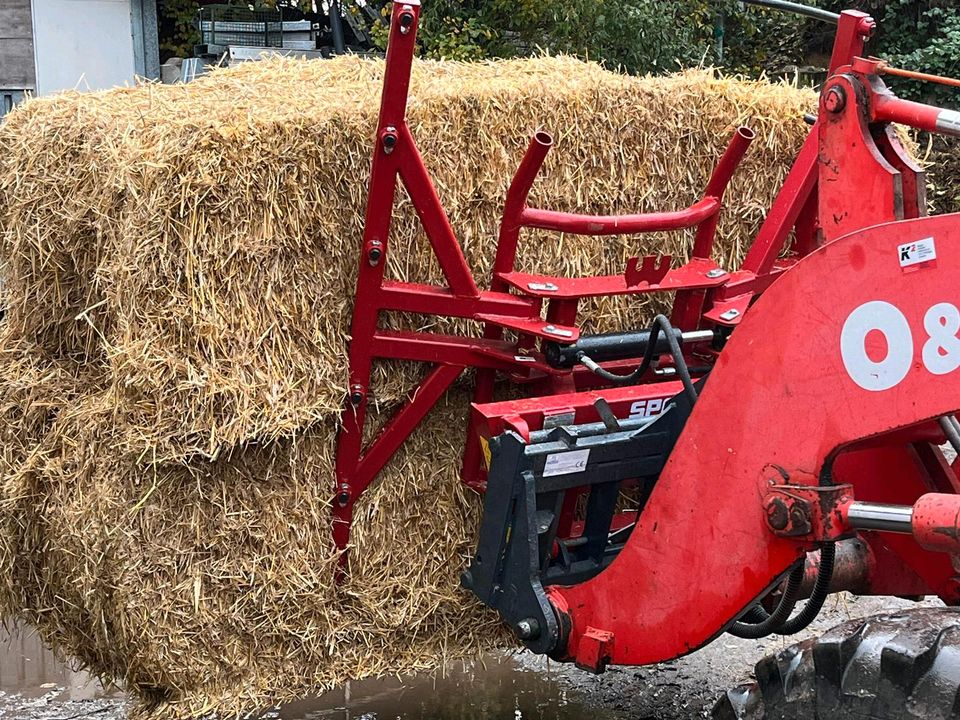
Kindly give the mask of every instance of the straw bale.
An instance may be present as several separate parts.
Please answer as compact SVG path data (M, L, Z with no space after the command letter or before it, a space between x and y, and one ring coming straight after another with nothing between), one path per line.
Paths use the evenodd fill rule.
M385 472L382 480L358 505L352 569L346 584L335 586L329 510L334 425L320 423L287 440L244 447L202 469L153 465L115 456L113 399L108 392L92 396L60 414L44 443L44 459L32 474L41 501L33 506L34 546L26 548L39 575L23 614L58 651L134 691L141 715L180 718L214 710L225 716L334 687L347 679L433 668L490 646L501 637L493 621L457 589L457 579L474 538L481 503L455 477L463 438L447 429L462 427L469 399L461 390L442 404Z
M185 86L149 86L86 94L70 93L29 102L0 127L0 227L10 286L12 328L51 356L107 360L110 380L127 398L130 448L161 458L219 454L251 439L274 440L339 412L346 388L346 345L383 63L348 57L312 62L277 59L224 70ZM815 103L812 93L785 86L721 78L703 69L665 78L629 78L571 58L545 58L476 64L417 62L408 118L478 281L487 283L505 190L531 132L542 125L556 134L557 146L533 192L532 202L560 210L630 212L682 207L695 200L736 124L748 122L759 135L729 192L728 208L720 225L718 258L734 264L759 222L806 132L801 115ZM680 234L639 238L525 238L519 268L565 274L621 272L629 254L665 250L684 257L690 237ZM387 271L394 277L438 281L436 266L407 198L399 198ZM607 300L584 306L586 329L635 326L643 301ZM389 365L378 369L373 399L387 406L403 395L418 369Z
M30 481L32 468L42 461L40 445L62 408L82 397L102 372L93 367L80 368L69 362L49 362L33 347L12 336L5 327L0 327L0 616L8 617L24 605L24 589L36 585L36 578L29 573L34 567L29 558L30 535L37 529L25 523L25 512L39 502L35 487Z
M225 715L334 686L346 679L431 668L499 641L496 623L456 587L475 536L481 503L457 481L469 395L455 388L358 504L351 575L337 587L330 536L333 441L346 387L346 348L383 62L346 57L313 63L276 59L219 71L186 86L148 86L32 100L0 124L0 252L9 310L0 338L0 610L29 619L61 654L127 686L141 701L139 713L174 719L213 709ZM759 135L732 185L720 227L717 258L729 267L741 257L807 131L800 116L816 102L811 93L780 85L724 79L702 69L664 78L630 78L565 57L477 64L417 62L408 118L478 282L488 282L505 190L532 131L542 126L556 133L556 148L534 190L532 203L561 210L601 213L651 211L685 206L696 199L736 124L749 123ZM599 239L547 235L523 241L518 268L566 275L622 272L627 256L651 251L686 256L689 235ZM435 282L441 280L408 198L400 193L387 267L390 277ZM389 362L375 371L373 424L380 423L423 368ZM647 301L606 299L584 305L587 330L636 327ZM389 317L394 326L424 324L423 318Z

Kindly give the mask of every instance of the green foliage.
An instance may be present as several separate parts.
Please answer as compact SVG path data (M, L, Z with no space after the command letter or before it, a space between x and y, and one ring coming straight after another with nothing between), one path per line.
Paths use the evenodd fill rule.
M909 3L905 0L893 0L890 5L903 6L903 13L894 13L890 7L884 13L883 55L895 66L954 77L960 77L960 7L931 7L923 9L916 7L919 3ZM960 96L957 91L944 87L902 82L897 85L897 91L901 96L945 102L960 106ZM915 22L910 23L906 17L909 10L915 12Z
M160 42L161 62L172 56L187 57L193 55L193 46L200 41L197 25L198 6L196 0L158 0L159 36Z
M425 2L419 38L423 56L459 59L530 54L541 50L569 53L593 59L632 72L671 71L680 66L714 61L714 26L718 11L738 5L732 0L571 0L496 0L457 3L446 0ZM387 40L385 26L389 9L385 9L384 17L374 34L381 46Z
M796 14L751 6L744 6L732 12L725 13L724 31L725 49L722 65L734 71L752 76L765 72L775 72L790 64L802 65L804 56L803 29L807 22L803 17Z
M533 54L542 51L570 53L634 73L669 72L680 67L700 64L717 65L750 75L779 70L787 65L824 64L833 40L833 27L794 14L748 6L734 0L464 0L426 0L419 35L422 56L463 60ZM955 0L802 0L837 12L851 5L873 13L882 28L869 50L899 66L960 77L960 4ZM162 53L187 55L197 41L196 0L159 0ZM901 96L960 106L960 95L954 90L901 81L890 81ZM390 5L386 0L367 0L384 8L380 21L370 29L376 43L385 48ZM251 6L273 7L279 4L307 9L311 0L249 0ZM248 0L237 0L237 4L248 5Z
M682 66L712 61L713 24L716 8L701 0L683 0L667 3L656 0L579 0L566 3L555 13L552 37L545 38L544 45L552 50L567 52L601 61L612 67L618 67L630 72L659 72L675 70Z
M826 4L830 10L839 11L851 6L871 13L879 23L879 32L869 45L869 52L888 61L895 66L953 77L960 77L960 5L954 0L865 0L842 2L838 0L830 0ZM888 82L899 96L960 108L960 92L947 87L890 78Z
M424 4L419 40L424 57L462 59L533 54L540 51L569 53L633 73L668 72L689 65L722 65L736 71L754 74L790 63L800 63L803 19L791 14L747 8L735 0L497 0L458 2L431 0ZM384 8L383 18L373 33L381 47L386 43L389 8Z
M455 60L474 60L483 58L488 54L485 48L494 38L494 32L480 17L461 14L451 15L432 15L426 18L420 37L425 56L432 58L443 58Z

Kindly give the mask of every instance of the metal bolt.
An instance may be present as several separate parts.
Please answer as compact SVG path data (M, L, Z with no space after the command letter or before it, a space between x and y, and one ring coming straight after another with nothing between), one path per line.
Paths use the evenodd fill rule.
M790 521L796 534L806 534L810 532L811 528L809 511L805 505L801 503L794 503L790 510Z
M352 405L358 406L364 401L364 396L363 387L359 385L354 385L351 389L350 401Z
M828 90L824 99L824 103L827 110L833 113L839 113L844 109L846 102L846 95L843 88L835 85Z
M522 640L531 640L537 638L540 633L540 629L538 621L534 618L526 618L518 622L515 628L515 632L518 638Z
M373 239L370 244L370 248L368 252L368 263L374 267L378 265L383 256L382 242L378 239Z
M728 272L721 268L716 268L711 270L706 273L706 277L713 279L726 275Z
M543 329L543 331L552 335L563 337L572 337L574 332L558 328L553 325L546 325Z
M736 319L741 313L735 309L731 309L726 311L719 316L721 320L730 321Z
M342 484L339 489L339 492L337 498L337 502L340 507L346 507L349 503L352 496L350 486L346 484Z
M788 521L788 515L787 508L781 499L776 499L767 506L767 521L771 528L778 531L782 531L787 527Z
M398 139L395 127L388 127L382 138L382 142L384 153L388 155L392 153L398 143Z
M405 6L401 12L399 18L401 34L406 35L409 33L414 21L414 16L412 10L409 6Z

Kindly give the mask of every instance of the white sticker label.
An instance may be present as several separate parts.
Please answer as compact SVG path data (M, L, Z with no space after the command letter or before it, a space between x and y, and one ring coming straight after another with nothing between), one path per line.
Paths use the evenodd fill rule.
M583 450L551 454L547 456L544 468L543 477L557 476L581 472L586 469L590 451L589 449Z
M934 239L933 237L923 239L901 245L897 247L899 262L900 266L904 268L931 261L936 260L936 253Z

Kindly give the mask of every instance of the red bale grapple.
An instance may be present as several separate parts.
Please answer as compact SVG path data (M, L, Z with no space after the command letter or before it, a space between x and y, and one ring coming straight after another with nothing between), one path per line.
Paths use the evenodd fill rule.
M682 210L622 216L579 215L529 207L526 199L553 141L546 132L536 132L507 193L490 288L482 290L468 267L404 117L420 12L418 1L394 1L349 350L350 389L337 446L334 537L346 557L354 505L394 453L464 370L476 371L461 480L484 495L484 521L462 585L498 613L529 649L598 673L609 665L645 665L683 656L726 632L745 637L798 633L813 620L831 591L906 597L937 596L948 606L960 605L960 480L940 446L960 447L960 251L960 215L928 216L923 172L901 144L892 124L960 136L960 113L895 98L881 78L895 70L863 53L876 23L862 12L840 14L829 73L808 137L739 270L721 268L711 257L724 191L754 136L748 128L738 128L699 201ZM936 650L959 618L944 609L931 636L929 622L885 618L930 638L915 642L883 629L898 641L878 652L870 688L844 689L852 659L874 626L863 624L849 637L816 645L818 718L860 702L852 717L904 717L917 683L937 666L954 688L941 718L957 716L960 653L949 663ZM521 231L528 228L598 236L694 229L690 259L680 265L669 257L633 258L619 275L567 278L514 267ZM385 279L392 211L398 181L406 188L448 284L437 286ZM672 313L658 316L650 328L587 336L577 326L579 303L587 297L674 293ZM371 443L362 443L372 362L388 358L425 363L432 369ZM380 314L394 311L476 321L480 337L380 329ZM768 677L761 701L749 694L727 701L721 714L775 713L776 694ZM521 385L523 399L492 402L497 379ZM617 503L624 489L635 501L627 512ZM899 688L899 705L883 694L887 686Z

